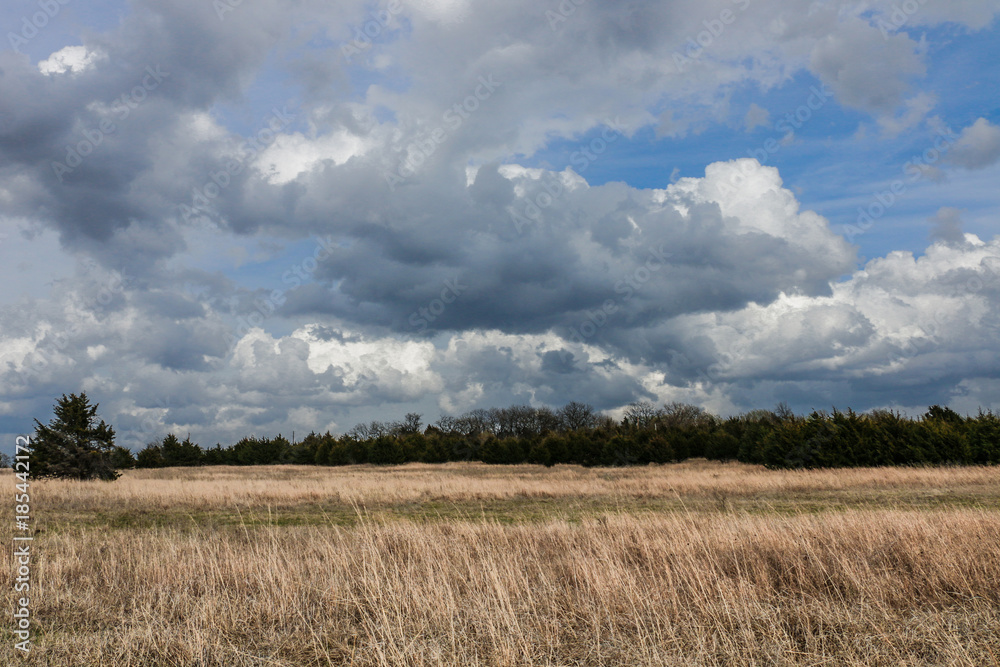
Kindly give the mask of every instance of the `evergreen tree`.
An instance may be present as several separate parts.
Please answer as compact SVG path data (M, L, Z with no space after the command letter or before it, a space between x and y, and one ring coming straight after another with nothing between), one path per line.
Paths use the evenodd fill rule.
M165 464L161 448L156 442L150 442L138 454L136 458L136 466L139 468L156 468L163 467L167 464Z
M195 466L203 464L204 453L196 443L192 443L188 436L184 441L180 441L172 432L164 438L160 447L164 466Z
M62 395L54 407L55 416L47 426L35 419L36 432L31 444L30 474L35 477L44 477L48 476L83 480L98 479L111 481L117 479L119 474L116 470L114 434L113 428L97 417L98 404L91 405L85 393Z
M130 469L136 467L136 461L135 457L130 449L116 445L112 451L112 460L113 464L116 469Z

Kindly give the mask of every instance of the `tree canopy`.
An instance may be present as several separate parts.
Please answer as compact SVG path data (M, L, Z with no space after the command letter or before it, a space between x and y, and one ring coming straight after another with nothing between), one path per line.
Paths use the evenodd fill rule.
M476 409L456 417L444 416L424 428L421 414L409 413L402 421L361 423L343 435L311 433L294 444L283 437L246 436L232 446L207 449L171 434L139 452L137 466L303 464L340 465L369 463L383 465L416 461L430 463L470 460L502 464L578 464L588 466L617 466L667 463L695 457L760 464L773 468L876 466L918 464L1000 464L1000 417L991 412L965 417L946 407L931 406L923 417L912 419L890 411L813 413L800 417L782 403L773 410L758 410L723 418L692 405L671 402L661 407L644 401L626 407L620 422L598 413L589 405L574 402L560 409L515 405L503 408Z
M85 393L64 395L54 405L54 417L47 426L35 419L36 431L31 441L30 473L32 477L55 477L85 480L93 479L114 480L119 476L115 465L117 461L114 429L97 417L98 404L91 404Z

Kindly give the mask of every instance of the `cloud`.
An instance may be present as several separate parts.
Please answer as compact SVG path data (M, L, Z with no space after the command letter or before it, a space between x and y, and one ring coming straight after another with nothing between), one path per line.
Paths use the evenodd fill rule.
M82 72L94 66L97 61L105 59L106 55L98 51L90 51L84 46L68 46L52 54L49 58L38 63L38 69L41 73L49 75Z
M758 127L770 125L770 115L768 111L755 103L751 103L743 122L744 126L749 133Z
M891 112L901 103L910 87L909 78L925 74L925 67L920 56L919 45L905 34L894 34L886 38L868 22L856 17L839 20L835 27L819 39L810 55L810 68L820 79L834 90L839 101L851 107L882 113Z
M447 169L531 155L557 137L574 139L617 117L630 131L654 125L660 137L682 137L714 122L727 122L728 95L746 84L768 89L807 69L831 85L840 102L891 118L899 105L911 104L896 123L913 124L925 98L907 95L911 79L923 73L923 50L903 33L886 41L878 29L855 13L823 8L801 13L797 4L776 0L737 15L688 70L678 72L673 60L718 14L697 1L580 6L553 30L542 6L522 1L470 12L465 2L405 4L393 23L407 26L382 35L358 58L346 62L335 45L326 50L311 45L356 38L351 28L371 20L370 7L356 0L331 7L314 2L243 6L219 19L212 7L193 0L144 0L111 29L89 37L87 47L68 46L44 61L43 70L73 72L73 76L46 76L15 53L0 55L5 74L0 129L0 177L26 181L6 205L14 214L36 216L62 234L65 244L88 246L97 256L132 255L137 268L156 267L182 249L177 206L190 203L264 120L252 117L239 135L222 126L212 109L239 100L261 71L269 52L280 55L290 88L300 88L302 105L295 122L255 155L254 168L229 177L230 184L210 202L209 218L242 235L277 226L304 235L332 226L341 204L358 211L391 168L443 123L443 114L474 92L480 75L507 82L441 143L409 184L430 193L440 186L425 179L444 177ZM122 117L148 67L159 68L170 75ZM76 148L90 152L71 172L54 173L53 163L75 161ZM763 108L751 106L746 127L760 127ZM114 122L113 132L99 132L102 122ZM294 39L313 39L301 50ZM100 145L89 146L87 137L100 137ZM354 187L356 198L339 190ZM341 186L327 177L335 171Z
M921 26L931 26L945 22L962 25L972 30L982 30L991 24L1000 8L994 0L953 0L945 6L925 2L915 6L910 4L904 5L893 0L878 0L870 4L879 8L888 22L898 28L911 29Z
M889 136L894 136L918 126L927 116L937 103L936 96L926 93L918 93L904 102L902 111L894 115L883 115L878 118L878 122L883 132Z
M918 405L936 401L947 403L963 381L991 377L997 372L995 358L1000 323L994 307L1000 297L1000 236L987 244L968 234L961 245L939 243L931 246L921 258L902 251L872 261L847 281L835 284L832 296L823 297L783 297L768 305L753 305L732 314L690 316L679 321L685 339L706 338L714 344L713 364L705 374L735 395L737 386L756 387L769 382L800 385L820 408L824 389L839 402L846 393L865 405Z
M386 207L381 194L373 191L356 216L349 206L340 207L341 240L314 274L326 287L292 294L283 314L312 317L330 315L359 324L384 326L403 333L488 328L530 332L577 325L605 307L613 308L623 327L646 326L649 322L692 311L736 308L751 300L769 301L780 292L814 294L828 291L828 281L854 267L854 253L820 216L802 212L774 169L748 159L709 166L703 179L687 178L661 189L641 190L618 184L588 187L571 172L480 169L473 183L441 180L432 198L421 189L401 189ZM335 188L337 168L322 175ZM416 220L405 212L423 211ZM426 178L440 178L429 170Z
M994 125L984 118L979 118L976 122L962 131L959 137L946 156L945 160L951 164L968 169L981 169L994 165L1000 158L1000 126Z
M985 399L999 359L1000 237L988 243L969 235L962 244L935 243L920 258L901 251L872 261L845 281L831 284L825 294L779 294L777 298L730 309L701 310L647 320L641 327L612 313L600 327L608 335L583 337L558 328L532 333L489 328L438 334L429 340L387 332L377 333L331 318L278 334L250 328L231 349L221 344L228 330L224 308L210 298L139 290L129 278L86 266L51 299L0 309L0 405L23 414L43 415L67 385L84 389L100 402L125 443L136 447L169 431L193 434L201 443L231 442L246 434L310 429L343 431L357 421L418 411L431 418L483 406L523 403L558 406L580 398L610 412L634 400L691 401L725 412L756 407L769 398L792 401L797 410L848 403L855 408L946 402L972 388ZM682 179L689 191L712 185L704 179ZM741 221L745 226L770 224L766 210L755 220Z
M963 243L965 240L965 235L962 230L963 226L963 222L961 218L962 211L952 207L942 207L930 221L934 224L929 235L932 240L951 244L958 243Z
M116 234L131 227L160 230L159 236L167 238L172 234L163 232L181 191L195 175L205 174L218 154L218 146L205 145L186 124L217 102L238 96L242 83L257 69L290 17L279 5L270 10L246 8L220 22L210 5L185 0L171 3L139 2L115 29L92 37L86 47L68 46L34 67L26 58L10 51L0 52L0 67L5 72L0 102L0 178L20 178L30 186L17 189L6 205L9 214L35 217L59 231L65 244L107 248L116 242ZM133 247L149 265L178 248L155 245L147 248ZM190 48L191 35L197 36L200 48Z
M692 119L677 117L674 111L668 110L659 115L656 131L656 138L662 138L667 137L677 139L681 139L687 136L692 130L695 124Z

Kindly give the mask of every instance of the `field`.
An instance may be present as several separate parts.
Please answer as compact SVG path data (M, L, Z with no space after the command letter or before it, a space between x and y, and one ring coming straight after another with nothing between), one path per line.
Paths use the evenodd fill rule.
M26 660L15 655L10 623L14 595L8 592L0 664L97 666L508 665L1000 665L1000 468L936 468L776 471L745 465L693 461L675 465L614 469L463 464L333 468L303 467L206 468L130 471L114 484L42 480L31 485L36 534L31 605L35 645ZM4 590L12 590L10 549L4 550ZM10 519L0 533L11 544Z

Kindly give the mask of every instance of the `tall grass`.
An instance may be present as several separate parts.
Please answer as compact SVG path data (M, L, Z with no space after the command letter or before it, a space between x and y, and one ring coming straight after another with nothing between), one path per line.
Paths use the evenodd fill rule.
M26 665L194 666L309 665L992 665L1000 662L1000 511L984 507L930 510L868 509L784 515L720 511L683 511L654 515L609 514L573 522L559 519L503 524L492 521L382 521L362 516L356 526L260 524L259 507L244 525L211 530L199 525L99 530L55 524L38 536L33 609L40 634ZM624 483L636 493L666 492L671 487L709 495L716 484L748 489L837 483L835 474L775 473L746 468L694 464L632 471L510 469L505 484L523 492L588 493L604 484ZM242 492L239 475L213 478L211 471L163 471L154 479L131 475L116 484L39 483L37 491L55 517L57 498L79 506L116 499L153 508L162 502L225 504L266 492L261 470L244 470ZM420 468L344 470L342 478L369 483L337 490L357 498L422 498L424 494L509 493L498 484L464 486L467 478L490 475L478 468L433 471ZM886 470L880 479L861 471L846 472L841 484L929 484L998 475L993 470ZM306 504L328 480L318 478L296 490L270 489ZM9 636L5 638L0 664L16 664ZM142 498L131 494L152 481L163 482ZM2 584L10 591L8 551Z
M491 465L478 463L414 464L387 467L367 466L328 467L304 466L215 467L132 470L111 486L71 480L43 480L39 500L55 513L75 508L90 510L195 510L242 506L295 505L324 502L367 505L438 501L464 502L482 500L600 497L614 499L672 498L691 499L721 496L749 497L848 492L864 498L875 492L966 492L974 494L1000 492L1000 467L865 468L806 470L767 470L763 466L695 460L671 465L618 468L587 468L576 466Z

